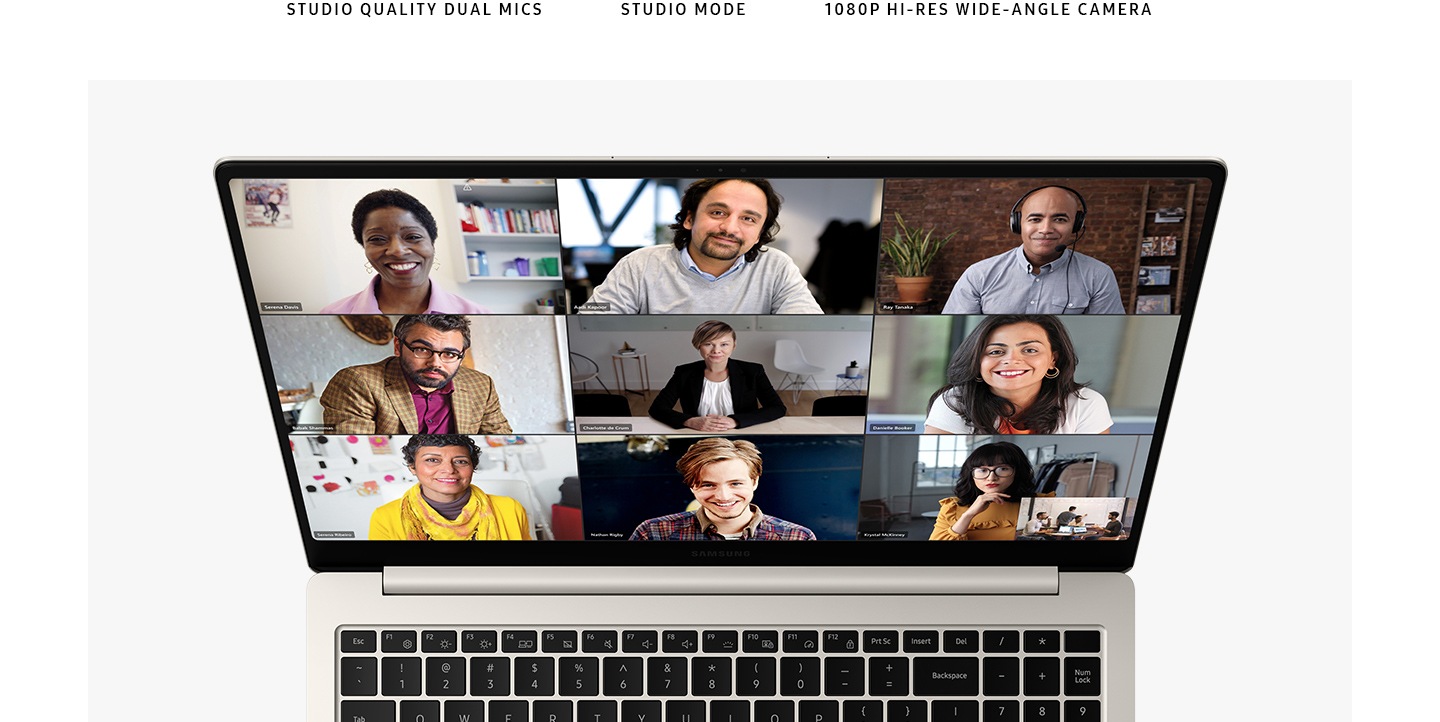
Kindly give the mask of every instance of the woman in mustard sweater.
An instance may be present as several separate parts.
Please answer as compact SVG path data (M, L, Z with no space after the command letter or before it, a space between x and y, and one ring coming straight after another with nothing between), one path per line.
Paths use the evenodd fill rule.
M956 496L940 500L940 511L930 540L1015 540L1019 508L1018 499L1037 496L1032 468L1021 447L1009 442L993 442L978 447L966 458L954 488Z
M464 435L413 435L402 449L405 462L419 480L398 499L376 509L371 518L369 540L528 540L532 538L525 508L512 498L487 494L472 485L473 473L482 453L471 437Z

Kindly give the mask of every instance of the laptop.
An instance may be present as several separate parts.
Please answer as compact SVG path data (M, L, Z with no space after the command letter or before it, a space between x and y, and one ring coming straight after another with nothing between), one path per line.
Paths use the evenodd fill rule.
M748 159L225 160L214 171L265 383L254 403L267 403L308 566L306 719L350 722L924 722L1134 719L1134 589L1127 575L1139 544L1227 171L1220 160ZM1118 520L1122 534L1091 533Z

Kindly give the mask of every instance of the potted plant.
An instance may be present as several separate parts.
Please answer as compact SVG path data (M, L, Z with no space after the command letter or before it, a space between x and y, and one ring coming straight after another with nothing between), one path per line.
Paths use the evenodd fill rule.
M882 248L895 266L894 276L899 303L912 304L928 301L928 290L934 278L926 274L930 265L943 248L951 241L958 231L953 232L944 238L936 239L934 229L920 229L907 227L898 211L895 215L896 229L894 237L882 241Z

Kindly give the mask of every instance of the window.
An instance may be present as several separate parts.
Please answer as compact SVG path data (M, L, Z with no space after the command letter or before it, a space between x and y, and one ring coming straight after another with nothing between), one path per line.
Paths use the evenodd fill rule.
M559 181L558 191L565 232L561 238L564 247L591 247L607 245L613 247L641 247L669 241L671 236L668 229L680 207L678 181L671 179L571 179Z
M972 449L989 442L989 436L939 435L923 435L918 438L917 469L915 476L915 489L941 489L953 487L961 466Z

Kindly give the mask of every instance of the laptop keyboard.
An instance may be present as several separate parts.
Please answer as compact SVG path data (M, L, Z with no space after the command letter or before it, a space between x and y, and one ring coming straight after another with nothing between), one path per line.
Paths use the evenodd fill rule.
M1102 720L1103 631L1097 628L1045 629L1002 627L899 629L588 629L364 628L339 629L338 722L1072 722Z

